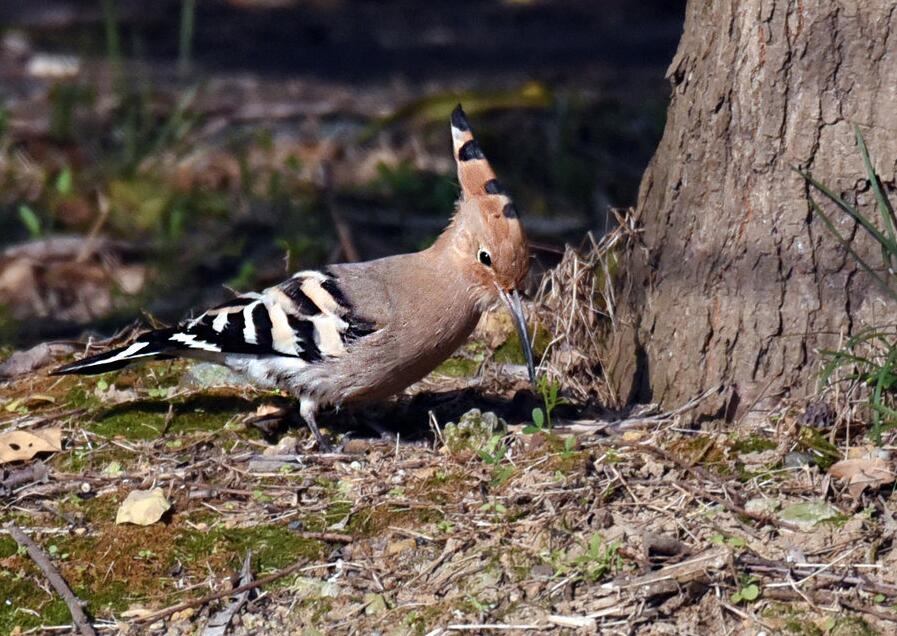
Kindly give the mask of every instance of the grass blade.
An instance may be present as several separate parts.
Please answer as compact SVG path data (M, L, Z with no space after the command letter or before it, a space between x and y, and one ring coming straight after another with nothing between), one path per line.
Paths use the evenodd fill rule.
M823 221L828 228L842 245L856 260L861 267L876 280L881 287L893 300L897 301L897 292L890 288L886 281L866 263L852 247L848 241L843 238L827 215L822 210L816 202L810 196L809 201L811 206L814 211Z
M881 245L891 253L897 254L897 244L881 233L876 226L866 219L859 211L848 204L840 197L833 192L820 182L816 180L808 173L796 170L806 181L823 194L858 223Z
M856 140L862 156L867 176L871 184L884 224L892 243L897 244L897 233L895 229L894 212L889 200L885 196L881 186L881 182L872 164L865 141L858 126L854 125ZM893 251L884 251L883 256L887 267L893 271L897 260L897 254Z

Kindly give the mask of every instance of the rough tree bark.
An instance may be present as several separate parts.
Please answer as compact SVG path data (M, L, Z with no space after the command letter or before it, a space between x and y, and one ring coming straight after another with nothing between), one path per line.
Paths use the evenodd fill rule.
M784 397L804 395L816 387L819 348L836 346L840 332L851 333L870 323L893 322L893 308L809 210L806 184L791 168L798 165L874 214L873 199L854 140L853 123L859 124L882 179L892 188L897 167L897 34L897 11L891 1L773 0L689 0L681 46L667 72L673 92L664 136L643 178L636 209L643 239L624 255L625 277L618 292L620 326L608 346L606 370L620 397L634 401L657 401L672 407L719 383L725 387L716 401L706 404L703 415L734 417L764 409ZM854 247L877 263L882 259L842 215L833 211L844 233L855 236Z

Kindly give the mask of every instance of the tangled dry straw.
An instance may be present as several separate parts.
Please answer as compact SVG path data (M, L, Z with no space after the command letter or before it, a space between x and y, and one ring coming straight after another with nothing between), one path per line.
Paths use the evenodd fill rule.
M567 246L558 266L544 275L536 296L536 314L540 323L553 337L546 349L541 367L554 379L561 380L568 396L580 402L598 401L602 406L614 408L620 405L619 398L604 378L603 368L604 345L615 325L614 277L617 267L619 254L634 233L627 218L618 214L618 225L598 240L590 231L580 249Z

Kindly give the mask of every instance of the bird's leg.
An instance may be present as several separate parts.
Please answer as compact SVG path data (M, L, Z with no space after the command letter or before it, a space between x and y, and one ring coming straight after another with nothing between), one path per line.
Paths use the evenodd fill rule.
M320 432L316 423L315 416L317 409L317 405L313 400L303 399L300 402L300 414L308 427L314 436L320 449L324 452L332 452L332 446L324 438Z

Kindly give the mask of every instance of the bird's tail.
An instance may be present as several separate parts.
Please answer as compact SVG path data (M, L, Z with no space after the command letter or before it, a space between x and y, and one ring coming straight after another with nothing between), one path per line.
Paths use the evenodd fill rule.
M85 375L99 374L123 368L133 363L153 359L163 359L175 357L171 354L173 348L170 337L175 333L175 329L169 328L147 332L143 334L130 344L126 346L82 359L60 367L51 372L52 375L76 374Z

